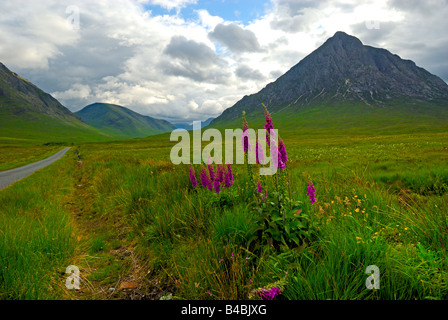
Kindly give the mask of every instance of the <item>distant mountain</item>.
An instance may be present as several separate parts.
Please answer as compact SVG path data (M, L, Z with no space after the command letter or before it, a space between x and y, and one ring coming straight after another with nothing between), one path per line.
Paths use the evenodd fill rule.
M175 126L168 121L157 119L137 113L129 109L118 105L103 103L95 103L85 107L81 110L75 113L78 116L86 123L102 131L113 135L125 137L144 137L174 130Z
M400 110L403 117L407 116L407 111L428 113L436 117L440 110L444 117L448 108L448 85L440 78L419 67L413 62L409 60L404 60L386 50L365 45L358 39L343 32L336 32L334 36L330 38L322 45L302 60L274 82L269 84L263 89L257 93L244 97L233 106L227 109L210 124L214 126L241 119L241 114L244 109L249 117L253 113L258 114L262 112L261 102L265 104L272 113L288 113L288 118L297 117L306 110L310 110L314 107L323 106L330 109L330 106L357 106L367 112L378 112L379 108L391 110L393 106ZM328 117L330 110L326 110L316 119ZM351 110L345 110L344 115L349 115ZM334 109L334 115L342 114ZM432 111L433 105L437 109Z
M190 130L194 129L192 124L183 124L177 123L179 124L175 124L176 128ZM208 118L207 120L201 121L201 128L203 128L209 125L215 118L211 117L213 118Z
M0 62L0 138L17 139L23 139L33 141L41 141L52 142L88 140L104 140L109 138L97 130L82 122L80 118L75 115L49 94L43 91L26 79L11 71L4 65Z

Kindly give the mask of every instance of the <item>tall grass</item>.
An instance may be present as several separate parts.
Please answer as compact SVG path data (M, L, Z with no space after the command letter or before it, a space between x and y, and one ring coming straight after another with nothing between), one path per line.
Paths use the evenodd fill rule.
M235 182L232 187L217 194L201 187L193 189L189 180L187 166L173 166L167 159L168 152L160 152L144 140L120 146L115 150L97 145L80 147L87 158L85 170L92 172L95 198L95 212L112 218L115 212L121 214L130 228L141 258L149 263L156 272L173 285L174 296L179 299L248 299L250 291L281 280L286 282L281 299L443 299L447 297L446 210L447 194L443 186L448 168L441 161L446 152L442 149L444 135L400 136L393 137L352 137L347 140L314 137L310 139L291 138L284 139L288 149L288 167L291 198L301 203L301 208L318 228L316 238L286 252L279 252L268 245L255 252L247 244L257 217L256 205L245 166L234 166ZM364 283L369 275L364 272L370 264L380 268L380 290L369 290ZM311 205L306 195L307 177L312 177L316 190L317 203ZM385 179L385 175L396 178Z
M0 192L0 299L53 299L61 297L63 289L65 269L74 249L73 228L71 215L66 206L67 197L70 193L73 183L71 179L72 162L70 158L71 150L66 157L55 163L37 172L29 178L20 181Z
M63 147L59 146L44 146L40 145L26 146L6 144L2 144L1 138L0 141L0 171L8 170L13 168L22 166L30 163L44 159L50 156L55 153Z
M257 200L245 166L233 166L235 178L233 186L217 194L199 186L193 190L188 175L188 166L173 166L169 160L170 144L166 135L124 142L80 145L83 164L75 175L69 163L58 162L53 165L57 179L53 177L54 171L45 170L11 188L0 192L1 213L0 218L0 260L9 268L2 268L0 288L1 298L49 298L57 296L57 272L73 250L72 227L63 200L75 182L73 176L82 176L89 189L89 204L82 213L86 217L101 217L103 222L109 224L109 233L117 226L135 246L140 261L150 266L152 278L156 273L177 299L249 299L253 290L283 281L281 299L444 299L448 298L447 213L447 163L446 134L415 134L378 136L300 136L291 131L284 132L280 131L288 151L289 197L300 206L301 214L307 214L316 232L313 237L287 250L279 250L267 244L255 250L248 244L259 215ZM380 271L380 289L367 290L365 283L368 276L365 272L368 265L377 265ZM107 237L94 234L88 248L90 254L98 254L110 246ZM306 194L307 178L312 178L316 191L316 203L311 204ZM108 271L118 272L115 265Z

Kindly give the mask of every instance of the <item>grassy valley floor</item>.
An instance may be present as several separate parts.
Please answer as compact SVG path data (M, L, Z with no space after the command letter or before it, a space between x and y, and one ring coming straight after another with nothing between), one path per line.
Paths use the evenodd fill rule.
M173 166L169 158L172 143L167 135L129 141L76 145L61 160L0 192L0 264L0 299L157 299L170 296L174 299L256 299L255 289L274 285L281 288L279 299L446 299L448 295L447 215L448 189L448 133L331 136L327 135L306 137L280 129L288 154L287 169L279 176L288 199L287 208L300 226L299 241L283 244L268 232L260 233L260 218L278 207L277 181L272 177L261 180L268 191L268 198L264 201L249 176L247 165L233 165L234 184L217 194L199 185L193 190L188 175L188 165ZM80 290L68 290L65 285L68 276L65 271L68 265L76 265L81 272ZM380 271L380 290L366 289L366 267L376 265ZM306 193L309 179L314 182L317 203L311 204ZM256 168L252 168L253 179L257 180ZM200 168L195 166L198 182ZM282 222L274 225L284 229ZM287 226L284 232L292 233Z
M14 144L15 145L4 144L3 145L0 140L0 171L3 171L26 165L37 161L42 160L54 154L65 147L58 145L45 146L41 145L31 145L27 146Z

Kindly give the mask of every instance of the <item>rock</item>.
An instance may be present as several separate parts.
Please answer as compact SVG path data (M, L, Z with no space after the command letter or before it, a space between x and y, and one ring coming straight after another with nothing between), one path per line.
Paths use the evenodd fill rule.
M172 295L170 292L169 294L161 297L160 300L172 300Z
M122 282L119 289L122 290L130 290L134 289L138 287L138 283L134 281L130 281L132 282Z

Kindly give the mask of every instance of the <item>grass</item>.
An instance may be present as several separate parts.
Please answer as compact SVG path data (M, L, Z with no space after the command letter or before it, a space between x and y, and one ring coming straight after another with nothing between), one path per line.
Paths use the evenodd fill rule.
M69 266L68 261L74 251L73 227L72 218L67 210L65 201L69 195L72 183L71 178L72 174L71 167L62 162L57 162L39 171L25 180L20 181L0 192L0 263L2 267L0 271L0 299L57 299L63 292L60 284L61 274L65 274L65 267Z
M37 161L42 160L54 154L64 147L57 145L46 146L40 145L31 145L25 146L21 145L1 144L0 142L0 171L8 170L28 164Z
M25 115L15 115L4 112L0 112L0 143L13 143L17 145L30 145L53 143L61 143L70 144L79 142L96 141L106 141L119 138L119 137L103 133L99 130L89 126L79 120L70 119L65 121L48 116L43 114L30 112Z
M435 133L442 133L448 131L448 107L446 101L417 103L412 105L407 101L395 101L388 103L387 107L370 106L365 104L345 102L343 103L331 102L323 104L312 105L305 107L290 106L282 108L272 113L274 126L280 130L284 138L299 135L306 138L320 137L324 136L340 138L362 136L381 136L406 134ZM251 128L263 128L264 122L263 110L260 106L259 111L247 114L247 119ZM241 128L241 114L239 113L235 119L216 124L216 129Z
M0 287L0 297L7 299L38 298L112 299L120 297L118 293L98 294L131 278L150 290L157 290L154 299L172 293L175 299L247 299L254 289L280 283L282 287L281 299L446 299L448 295L447 215L448 187L448 132L413 132L353 134L325 134L303 135L296 131L278 126L288 152L287 168L291 199L301 207L300 215L307 216L315 233L304 238L302 243L287 250L267 245L255 248L248 243L257 224L260 203L250 182L245 165L234 165L235 184L218 195L199 186L193 190L188 177L188 166L173 166L168 157L173 144L167 135L117 142L82 144L77 147L83 164L77 167L73 147L68 157L0 193L1 212L0 254L10 267L2 270L3 283ZM65 276L57 275L70 263L80 267L83 279L81 291L67 293L64 289ZM365 272L368 265L377 265L380 271L380 290L368 290L365 285L368 276ZM314 181L317 202L311 205L305 193L309 177ZM268 202L276 203L271 181ZM45 193L41 194L37 186L48 182ZM56 168L61 179L49 179ZM132 253L132 259L124 260L124 251ZM73 204L66 208L63 198ZM32 230L29 235L21 230ZM35 263L39 268L29 269ZM256 126L248 119L250 127Z

